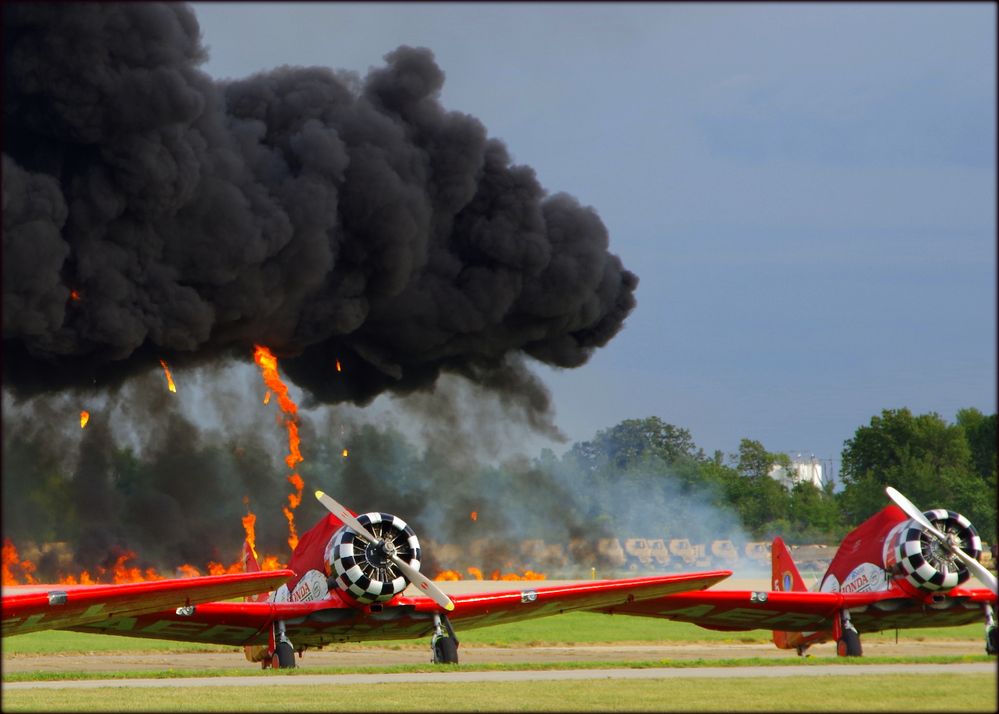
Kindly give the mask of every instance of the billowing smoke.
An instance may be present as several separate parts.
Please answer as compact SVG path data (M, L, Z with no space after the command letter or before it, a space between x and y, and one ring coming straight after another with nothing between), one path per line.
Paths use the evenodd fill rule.
M483 511L478 533L501 534L533 491L534 524L560 524L551 537L577 532L586 515L565 509L567 487L536 488L544 475L526 465L504 481L476 459L501 455L503 419L559 439L547 390L528 368L529 358L560 367L577 367L615 335L634 306L637 280L608 249L608 234L597 213L566 194L545 192L530 167L512 164L506 149L477 119L440 105L444 74L428 49L399 47L365 77L326 68L282 67L239 80L216 81L197 68L206 56L191 7L149 3L6 3L4 13L3 271L4 535L74 545L79 566L92 567L128 547L156 566L232 560L242 540L243 496L250 498L263 551L280 551L288 534L280 510L288 495L282 428L260 404L262 384L241 382L226 365L250 362L254 344L267 345L280 359L280 371L303 390L303 475L310 489L325 486L352 507L408 513L423 534L461 537L471 508ZM379 431L348 424L322 415L319 404L367 404L382 393L410 396L405 410L427 423L424 452ZM308 496L297 515L300 532L323 513ZM171 364L180 393L171 396L164 388L160 359ZM463 406L456 380L474 391L477 407ZM85 406L94 414L84 431L75 418Z
M235 81L218 82L197 68L206 57L195 16L188 6L147 3L10 4L4 6L3 294L4 384L19 397L69 388L114 387L136 373L158 368L160 357L179 368L251 355L253 343L265 344L281 358L282 371L318 401L365 404L384 391L402 394L430 388L443 372L462 375L527 407L541 430L553 431L548 393L524 365L525 355L559 367L577 367L618 332L635 303L636 276L608 251L608 234L597 213L566 194L547 194L529 167L512 164L505 147L476 118L444 108L438 99L445 75L427 48L399 47L365 77L320 67L284 67ZM336 362L350 378L337 378Z

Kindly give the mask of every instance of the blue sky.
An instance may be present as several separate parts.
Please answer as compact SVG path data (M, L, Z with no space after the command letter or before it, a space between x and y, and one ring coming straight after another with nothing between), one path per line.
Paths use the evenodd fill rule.
M996 412L996 5L988 3L960 4L346 4L194 3L210 58L202 68L216 78L239 77L283 65L322 65L364 74L399 44L429 47L447 76L441 98L446 108L472 114L506 144L516 162L532 166L549 192L566 191L597 210L610 232L612 249L640 278L637 307L618 336L580 369L560 371L536 366L554 396L558 424L573 442L626 419L654 415L689 430L704 451L735 452L742 437L760 440L770 451L811 454L838 463L844 441L884 408L908 407L917 413L935 411L951 421L960 407Z

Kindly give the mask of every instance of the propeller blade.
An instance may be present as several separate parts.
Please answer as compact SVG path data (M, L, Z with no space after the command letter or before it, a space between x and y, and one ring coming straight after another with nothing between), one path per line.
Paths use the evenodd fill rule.
M318 489L315 493L316 497L329 511L343 522L347 526L353 530L363 539L373 544L379 542L379 539L369 532L353 515L348 509L323 492Z
M392 555L391 559L400 569L406 578L424 592L439 605L448 611L454 610L454 604L446 594L442 591L429 579L418 570L396 555Z
M965 563L969 570L983 583L995 593L999 594L999 584L995 575L977 560L959 548L952 548L952 552L961 560Z
M935 528L919 509L901 493L889 485L885 490L890 499L894 502L911 518L916 521L928 531L932 535L942 541L947 542L947 538L942 532Z
M984 566L977 560L958 547L952 545L946 535L934 527L917 507L903 495L891 486L886 488L886 494L911 518L922 526L948 548L954 555L960 559L977 578L994 592L999 592L999 584L996 577Z
M450 611L454 609L454 604L447 595L417 569L390 551L389 557L400 569L407 580L429 595L435 602L446 610ZM353 516L348 509L323 492L317 490L315 494L317 499L334 515L361 537L371 543L378 543L381 541L373 535Z

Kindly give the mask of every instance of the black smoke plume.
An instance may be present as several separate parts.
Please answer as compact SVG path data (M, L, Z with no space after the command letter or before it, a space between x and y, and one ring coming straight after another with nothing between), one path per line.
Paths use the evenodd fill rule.
M142 3L9 3L4 6L3 308L4 384L17 397L71 388L111 388L165 360L180 368L236 357L247 361L256 342L272 348L289 378L321 402L369 403L377 394L429 389L442 372L459 374L500 393L520 393L519 403L544 416L551 410L546 391L524 367L524 355L558 367L577 367L616 334L633 306L637 280L608 249L608 234L596 212L564 194L547 194L529 167L512 164L506 149L476 118L444 108L438 99L445 75L427 48L399 47L365 77L320 67L282 67L235 81L215 81L197 67L207 58L193 10L185 5Z

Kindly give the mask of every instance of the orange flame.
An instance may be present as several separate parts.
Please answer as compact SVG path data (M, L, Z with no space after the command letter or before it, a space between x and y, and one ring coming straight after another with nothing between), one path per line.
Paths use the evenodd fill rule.
M89 412L85 410L80 412L80 425L81 429L86 427L87 423L89 422L90 416Z
M169 391L176 393L176 388L169 368L166 362L163 359L159 359L160 363L164 371L167 381Z
M270 401L271 397L271 392L268 390L265 394L263 401L263 404L267 405Z
M29 560L21 560L16 548L10 539L5 539L2 548L2 585L11 585L18 584L19 580L14 570L19 570L26 584L33 584L37 582L33 575L36 569L34 564Z
M289 453L285 459L289 469L294 470L296 464L303 461L300 451L300 439L298 435L298 428L297 421L291 420L286 420L286 425L289 437Z
M344 458L348 457L349 453L348 449L346 448L345 447L342 451L342 457Z
M529 580L542 580L546 579L546 575L542 573L538 573L531 570L526 570L523 575L511 572L502 574L497 570L492 572L491 577L492 580L514 581Z
M277 556L270 555L272 556L266 556L260 564L261 570L266 571L279 570L286 566L284 566Z
M470 515L470 520L475 521L477 521L478 517L478 512L476 511L472 511Z
M499 581L519 581L542 580L548 579L546 574L537 572L530 570L526 570L521 574L513 572L502 573L500 570L494 570L490 575L490 580ZM458 571L450 570L442 570L433 579L437 581L446 581L461 580L462 576ZM473 580L484 580L483 572L480 568L469 566L466 571Z
M242 518L242 522L246 536L246 541L249 545L252 552L255 558L258 556L255 548L255 524L256 516L252 511Z
M134 552L129 551L117 557L110 567L97 566L93 571L83 570L75 574L58 573L55 579L61 584L72 585L87 585L138 582L163 579L167 578L153 567L141 568L129 564L136 556ZM36 565L29 560L22 560L10 539L4 539L2 585L37 584ZM201 576L204 570L212 574L238 573L243 571L243 562L238 559L228 566L215 562L209 562L203 570L188 563L172 569L173 577L194 577ZM262 565L262 570L276 570L285 567L277 556L266 556Z
M336 360L336 371L338 372L342 372L342 368L341 364L339 360Z
M79 291L73 288L70 292L70 296L71 300L76 301L81 301L81 295Z
M289 531L288 543L293 551L297 545L298 538L294 520L294 511L301 501L304 484L300 476L294 471L296 464L303 461L300 451L300 440L298 434L297 406L288 394L288 389L277 372L278 361L268 348L255 344L254 360L261 369L263 380L270 391L277 395L279 406L285 416L283 420L288 433L289 452L285 459L288 468L294 472L287 478L297 490L288 496L289 506L282 509L285 516L288 521Z
M288 395L288 388L281 379L277 371L277 359L268 348L255 344L254 358L257 365L261 368L264 381L267 387L277 395L281 410L293 418L297 415L297 406Z

